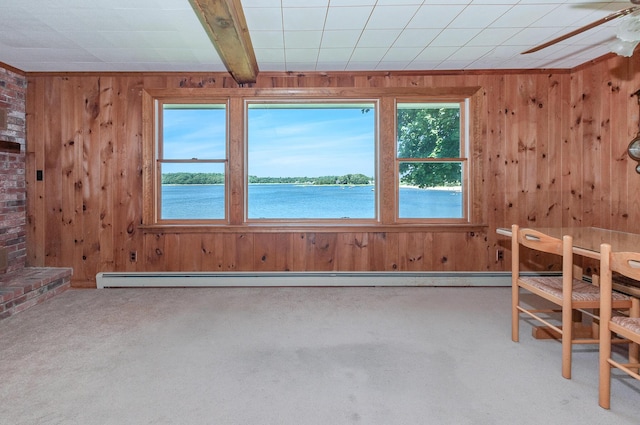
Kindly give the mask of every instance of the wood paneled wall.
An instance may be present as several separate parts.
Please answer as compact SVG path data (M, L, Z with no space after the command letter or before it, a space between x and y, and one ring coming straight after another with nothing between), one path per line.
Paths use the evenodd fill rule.
M254 88L309 87L428 87L481 86L484 99L481 114L483 149L475 160L482 161L485 226L471 230L358 231L351 229L310 232L300 231L264 232L243 231L197 232L144 232L139 227L142 215L142 90L187 87L237 87L227 74L28 74L27 123L28 264L73 267L75 286L93 286L97 271L177 271L389 270L484 271L509 270L509 243L495 233L496 228L512 225L567 226L593 225L628 231L640 231L640 177L625 150L638 130L638 101L630 95L640 88L640 64L636 59L612 58L569 72L528 72L436 74L403 73L261 74ZM35 181L36 170L44 170L44 181ZM503 261L496 260L496 249L505 249ZM137 262L130 261L131 251L137 252Z

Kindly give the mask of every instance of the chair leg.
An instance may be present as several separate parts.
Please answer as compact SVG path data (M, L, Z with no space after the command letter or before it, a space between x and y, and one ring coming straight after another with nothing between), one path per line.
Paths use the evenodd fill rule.
M629 364L638 364L639 362L640 352L639 345L633 341L629 345ZM632 298L632 304L631 308L629 312L629 317L636 318L640 317L640 300L636 298ZM638 368L632 368L630 369L636 373L638 373Z
M599 405L605 409L610 409L611 374L611 366L608 361L611 355L611 333L606 325L601 323L600 328L599 355Z
M569 308L563 308L562 315L562 376L567 379L571 379L572 359L573 322L573 310Z
M513 285L512 288L512 341L517 342L519 341L519 311L517 308L519 304L519 288L517 285Z

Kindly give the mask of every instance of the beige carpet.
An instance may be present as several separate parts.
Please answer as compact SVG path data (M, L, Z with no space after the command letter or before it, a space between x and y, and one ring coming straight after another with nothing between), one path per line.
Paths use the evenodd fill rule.
M0 322L0 424L247 424L587 424L640 424L640 384L634 380L614 378L612 409L606 412L597 405L597 349L586 347L576 348L572 381L560 377L560 343L532 340L529 325L523 323L521 343L510 342L509 288L194 288L186 289L131 289L71 290L39 306Z

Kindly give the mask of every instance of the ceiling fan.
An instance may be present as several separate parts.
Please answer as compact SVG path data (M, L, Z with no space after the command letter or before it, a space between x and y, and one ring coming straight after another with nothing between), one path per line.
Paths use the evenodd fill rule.
M611 49L614 53L624 56L631 56L635 48L640 42L640 6L633 6L618 11L608 15L598 20L556 38L525 51L521 54L526 54L533 53L558 43L615 19L628 16L627 20L622 20L617 28L616 41L612 44ZM640 5L640 0L629 0L633 4Z

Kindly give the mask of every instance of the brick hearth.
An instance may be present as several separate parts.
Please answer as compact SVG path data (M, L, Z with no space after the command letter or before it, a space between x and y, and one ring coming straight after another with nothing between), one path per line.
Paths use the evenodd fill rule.
M5 274L0 276L0 319L3 319L45 301L69 288L72 271L70 268L48 268L26 267L23 269Z
M26 251L26 193L25 172L26 168L25 155L26 132L25 107L27 84L26 76L0 66L0 252L0 320L38 304L69 288L72 272L70 268L36 267L29 267Z

